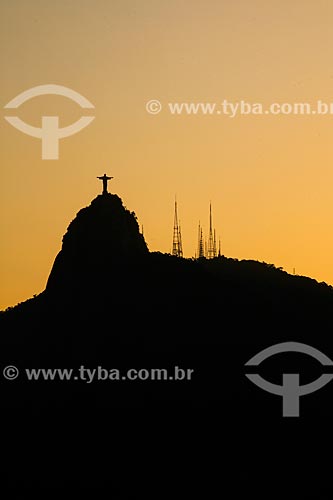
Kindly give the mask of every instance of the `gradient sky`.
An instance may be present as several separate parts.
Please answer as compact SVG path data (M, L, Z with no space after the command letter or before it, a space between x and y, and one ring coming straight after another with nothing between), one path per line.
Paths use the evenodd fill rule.
M1 108L19 93L34 86L53 83L66 86L82 94L95 105L95 110L83 114L78 105L63 97L49 96L34 98L12 113L2 110L3 116L11 114L39 127L42 115L59 115L61 126L70 124L84 114L96 115L95 121L81 132L60 142L60 159L52 161L41 160L41 141L23 134L0 119L1 144L0 309L42 292L69 221L100 192L101 186L96 176L105 172L115 177L109 188L121 197L128 208L135 211L150 249L169 252L172 244L173 202L177 193L185 257L194 256L197 243L197 225L200 218L207 233L210 200L213 206L214 224L222 242L222 253L229 257L261 260L333 284L333 221L333 116L239 116L233 119L225 116L171 116L166 109L167 102L215 102L244 100L268 104L272 102L333 101L333 46L332 42L333 4L327 0L169 0L165 2L157 0L0 0ZM159 99L164 107L159 115L149 115L144 104L151 99Z

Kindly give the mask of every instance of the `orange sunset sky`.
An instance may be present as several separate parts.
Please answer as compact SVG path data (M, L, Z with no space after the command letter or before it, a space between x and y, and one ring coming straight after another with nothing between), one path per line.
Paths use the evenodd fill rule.
M185 257L195 256L197 242L197 226L200 219L207 235L210 200L213 206L214 226L221 237L223 254L230 257L263 261L333 284L333 116L252 115L231 117L219 115L172 115L167 108L168 102L215 102L244 100L268 105L273 102L333 102L333 3L327 0L136 0L0 0L1 107L3 116L0 121L1 144L0 309L12 305L42 291L69 222L101 191L101 184L95 177L104 173L114 176L109 189L121 196L127 208L136 212L150 250L170 251L172 243L173 203L177 194ZM30 124L40 126L42 116L59 116L61 126L69 125L85 114L95 116L94 121L79 133L60 141L59 160L41 160L41 140L21 133L4 120L5 115L15 115ZM3 110L4 106L22 91L41 84L63 85L80 93L94 104L94 110L83 110L69 99L58 96L35 97L16 110ZM151 99L158 99L163 107L159 115L148 114L144 106Z

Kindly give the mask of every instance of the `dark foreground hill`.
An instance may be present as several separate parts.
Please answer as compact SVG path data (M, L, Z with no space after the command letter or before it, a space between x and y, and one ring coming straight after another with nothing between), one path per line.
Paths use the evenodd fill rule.
M191 498L201 481L201 498L220 496L228 498L331 498L322 495L324 468L318 463L320 482L314 476L313 456L302 460L302 444L308 450L311 431L282 417L282 398L259 389L246 378L244 363L263 349L279 342L297 341L310 344L333 358L332 326L333 292L331 287L308 278L290 275L272 265L251 261L241 261L225 258L190 260L148 251L134 214L125 209L117 195L105 194L96 198L89 206L78 213L64 236L62 250L56 257L45 292L0 314L2 366L15 365L20 374L13 380L2 379L0 405L2 409L19 409L18 414L44 414L45 409L59 410L66 421L73 411L80 418L93 414L99 422L106 409L111 409L112 416L99 439L103 449L108 435L111 443L105 455L115 455L114 444L119 431L115 409L126 409L131 422L121 434L121 447L126 456L115 469L110 467L106 456L97 462L95 478L91 472L93 457L83 453L88 468L87 474L74 476L71 458L67 480L47 463L37 471L34 462L19 479L16 467L12 467L11 486L20 482L50 488L72 483L97 487L104 481L114 488L120 468L125 476L113 498L148 498L138 494L138 482L146 492L148 484L157 499L168 490L168 498ZM173 441L174 454L165 471L158 460L154 468L137 475L136 481L128 474L127 461L133 462L135 470L147 443L146 434L135 455L125 454L124 440L145 407L155 416L158 408L172 417L161 425L160 416L155 417L161 430L156 438L161 439L172 420L181 420L180 409L191 410L183 430L194 420L196 428L189 438L195 451L198 440L210 442L208 453L192 455L190 475L182 477L184 490L182 494L169 476L178 461L180 479L184 474L184 457L178 449L184 432ZM282 373L300 373L302 385L316 379L322 372L322 365L309 357L294 354L265 361L258 370L263 377L281 385ZM307 419L333 415L331 383L319 391L301 398L299 424ZM151 478L152 471L161 479L155 491ZM142 377L129 381L128 370L134 370ZM89 426L95 433L99 424L89 419ZM203 421L200 412L203 408L209 419ZM86 429L80 438L86 447ZM46 373L44 381L40 369L53 370ZM203 477L205 462L210 471ZM155 379L146 378L154 369ZM54 372L65 367L68 372ZM10 369L9 378L17 374Z
M85 393L94 394L94 404L112 406L173 404L203 406L209 403L221 407L229 397L233 411L255 411L256 406L249 403L249 398L265 398L261 391L250 384L244 376L244 363L257 352L278 342L293 341L306 342L333 357L332 326L333 292L330 286L305 277L292 276L272 265L251 261L240 261L223 257L207 260L180 259L169 255L148 251L134 214L128 211L117 195L105 194L97 197L89 207L82 209L71 223L63 239L62 249L56 258L45 291L38 296L0 314L1 342L4 364L17 365L23 372L18 379L6 383L6 398L18 405L37 400L47 405L56 398L59 404L76 404ZM88 382L27 381L24 372L25 368L69 367L76 370L81 366L125 370L132 368L159 368L173 370L175 366L194 370L191 381L148 381ZM280 411L280 400L275 398L264 408L268 411ZM235 387L240 396L235 399ZM314 374L319 367L314 365Z

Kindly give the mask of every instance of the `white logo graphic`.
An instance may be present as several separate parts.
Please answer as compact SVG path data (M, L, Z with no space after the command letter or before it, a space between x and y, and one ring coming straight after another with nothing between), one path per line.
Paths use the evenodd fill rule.
M91 116L83 116L78 120L67 127L59 128L59 116L43 116L41 128L34 127L26 123L19 118L14 116L5 116L5 119L13 126L25 134L38 138L42 140L42 159L51 160L57 160L59 157L59 139L70 136L80 131L92 122L95 117ZM82 108L87 109L94 109L94 105L87 100L84 96L66 87L54 84L47 84L34 87L23 92L10 101L4 108L7 109L16 109L22 104L34 97L44 95L60 95L69 98L78 104Z
M314 381L305 385L300 385L299 374L283 374L283 381L282 385L273 384L257 374L251 374L247 373L246 377L259 387L266 391L276 395L282 396L283 400L283 417L299 417L299 400L300 396L308 395L322 388L333 379L333 374L324 374ZM249 360L244 366L257 366L266 359L276 354L287 352L294 352L306 354L314 358L324 366L333 367L333 361L320 351L306 344L295 342L286 342L277 344L263 350Z

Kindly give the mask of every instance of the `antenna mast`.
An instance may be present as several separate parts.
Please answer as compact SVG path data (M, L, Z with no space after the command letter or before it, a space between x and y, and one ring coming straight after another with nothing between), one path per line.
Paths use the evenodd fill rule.
M179 257L183 257L182 243L180 226L178 222L177 205L177 201L175 200L174 222L173 233L173 238L172 255Z
M211 202L210 204L210 209L209 228L209 237L208 241L207 258L210 259L216 257L216 245L215 230L213 235L212 217L212 213Z

